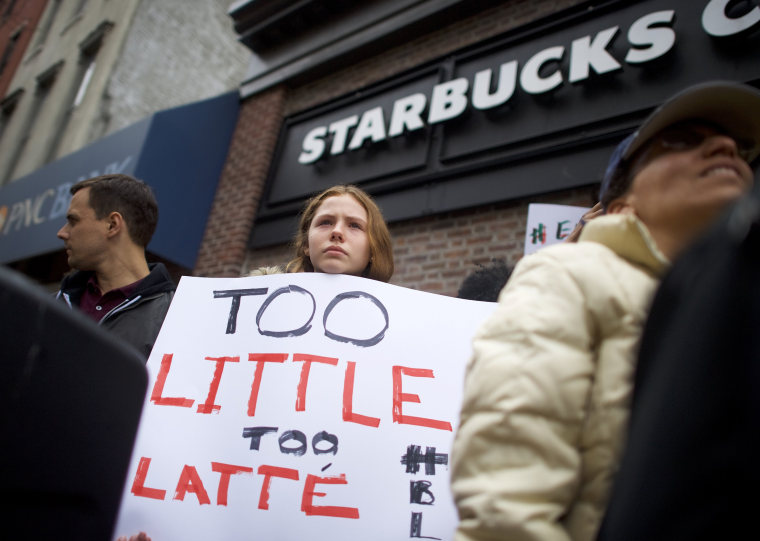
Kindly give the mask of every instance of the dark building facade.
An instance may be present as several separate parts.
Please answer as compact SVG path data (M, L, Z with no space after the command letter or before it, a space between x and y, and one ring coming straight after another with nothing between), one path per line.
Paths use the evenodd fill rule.
M355 183L374 195L390 224L397 270L391 283L452 296L475 264L503 257L513 264L522 254L528 204L537 202L591 206L610 151L656 106L679 89L703 80L724 79L760 85L760 8L753 2L677 0L666 6L656 0L630 1L394 1L372 2L318 1L300 2L240 1L229 10L241 40L253 51L253 63L242 88L241 110L194 271L198 275L237 276L259 266L285 263L298 211L306 197L336 183Z

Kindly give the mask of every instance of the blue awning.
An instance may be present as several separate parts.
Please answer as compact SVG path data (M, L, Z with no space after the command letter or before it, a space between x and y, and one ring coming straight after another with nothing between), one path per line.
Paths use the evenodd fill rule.
M159 112L41 168L7 185L0 190L0 263L8 263L64 249L56 234L63 225L70 200L69 188L77 181L106 173L123 173L137 177L149 184L154 191L159 205L159 220L157 230L148 248L150 252L189 269L194 266L218 182L238 115L239 93L234 91L213 98Z

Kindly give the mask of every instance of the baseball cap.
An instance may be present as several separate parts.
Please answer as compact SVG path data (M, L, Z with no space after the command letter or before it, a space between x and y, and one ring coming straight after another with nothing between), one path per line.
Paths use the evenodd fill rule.
M667 127L688 120L703 120L722 128L726 134L738 140L751 142L748 158L749 163L753 161L760 155L760 91L754 87L730 81L708 81L691 86L671 97L647 117L635 132L624 139L616 148L611 156L603 178L600 193L601 201L618 169L638 150L654 136Z

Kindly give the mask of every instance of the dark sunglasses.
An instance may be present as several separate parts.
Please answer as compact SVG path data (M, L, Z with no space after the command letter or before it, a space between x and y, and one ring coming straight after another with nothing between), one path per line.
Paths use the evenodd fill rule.
M748 162L756 146L755 141L751 140L737 138L726 133L720 128L708 124L698 123L686 123L675 125L667 128L655 136L654 140L661 145L662 148L674 151L684 151L693 149L698 147L708 138L718 135L722 135L730 138L735 142L738 155L743 159Z

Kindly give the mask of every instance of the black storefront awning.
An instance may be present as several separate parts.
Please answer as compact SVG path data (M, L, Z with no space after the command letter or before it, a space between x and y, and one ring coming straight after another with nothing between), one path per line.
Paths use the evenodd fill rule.
M157 230L148 248L151 253L189 269L193 268L204 232L206 223L238 114L239 94L234 91L213 98L159 112L41 168L0 189L0 263L5 264L60 250L63 244L55 235L63 224L70 199L69 189L76 181L107 173L124 173L142 179L153 188L159 205L159 221Z

